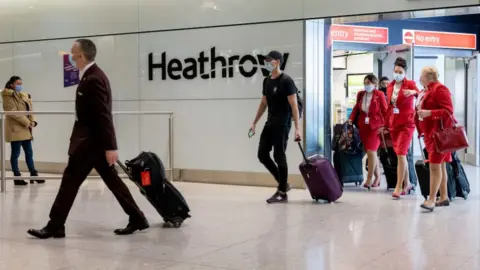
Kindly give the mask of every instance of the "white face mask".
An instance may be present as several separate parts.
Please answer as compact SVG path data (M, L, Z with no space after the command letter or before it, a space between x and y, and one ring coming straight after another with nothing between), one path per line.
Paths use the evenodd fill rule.
M394 72L393 77L396 82L400 82L400 81L404 80L405 76L405 74L395 73Z
M367 93L371 93L375 88L375 86L371 84L369 85L365 85L365 90Z
M265 64L265 68L270 72L272 72L273 71L275 67L274 66L271 62L266 62Z

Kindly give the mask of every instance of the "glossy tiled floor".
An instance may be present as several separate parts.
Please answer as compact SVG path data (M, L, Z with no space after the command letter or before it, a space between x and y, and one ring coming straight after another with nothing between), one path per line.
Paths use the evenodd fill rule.
M148 216L153 228L145 232L123 237L113 235L112 229L125 225L127 219L110 193L98 179L86 182L82 188L70 216L67 226L67 238L58 240L38 240L29 238L25 232L29 227L39 228L45 224L50 206L57 191L59 182L54 180L43 186L35 185L23 188L8 187L9 193L0 195L0 269L13 270L21 269L44 270L48 269L63 270L77 269L81 270L146 269L190 270L240 269L245 270L304 270L349 270L358 269L365 270L414 269L457 270L480 269L480 207L478 178L480 170L466 166L472 187L472 193L468 201L456 200L451 207L426 214L421 212L418 206L422 197L409 196L399 201L392 201L383 188L377 191L367 192L357 188L348 188L338 204L313 204L305 190L292 190L289 205L265 205L264 200L273 190L262 188L176 183L191 205L193 217L180 229L165 229L161 227L161 220L154 210L134 187L130 186L137 201Z

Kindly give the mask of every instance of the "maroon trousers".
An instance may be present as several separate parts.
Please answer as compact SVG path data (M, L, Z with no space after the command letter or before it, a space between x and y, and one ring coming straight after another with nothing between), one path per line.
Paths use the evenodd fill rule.
M59 228L63 227L81 185L87 177L94 167L103 180L106 185L112 192L125 212L130 217L130 221L142 220L144 216L135 202L130 192L125 184L119 176L115 168L107 163L104 151L91 151L79 150L69 156L68 164L63 174L60 187L54 203L51 209L50 216L50 220L48 226L52 228Z

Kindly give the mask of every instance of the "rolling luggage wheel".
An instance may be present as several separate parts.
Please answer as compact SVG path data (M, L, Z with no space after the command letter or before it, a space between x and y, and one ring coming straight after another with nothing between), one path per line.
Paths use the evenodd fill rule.
M180 228L184 220L183 218L179 217L175 217L171 219L166 220L168 219L163 220L165 221L165 227L167 227Z
M178 228L181 227L182 224L184 220L183 219L179 217L176 217L172 219L172 224L174 228Z
M317 203L321 200L329 204L334 203L328 200L322 200L321 198L313 197L312 197L315 201Z

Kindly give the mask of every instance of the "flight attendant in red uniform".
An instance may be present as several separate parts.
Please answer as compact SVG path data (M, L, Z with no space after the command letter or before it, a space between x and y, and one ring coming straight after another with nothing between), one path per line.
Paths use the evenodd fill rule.
M387 97L389 105L388 116L388 122L387 124L393 144L394 150L397 156L398 163L397 172L397 182L392 198L399 199L401 195L405 195L410 192L412 188L409 184L409 180L408 165L406 156L411 145L413 135L415 128L415 113L414 100L419 92L414 81L406 79L406 74L407 64L405 59L398 57L394 64L394 80L387 86Z
M436 68L432 67L425 67L422 71L420 80L425 87L425 91L420 97L417 103L417 114L419 133L424 135L425 146L428 153L429 166L430 170L430 194L437 194L440 187L440 200L436 203L436 196L429 196L427 200L420 206L429 211L433 211L436 206L449 206L447 182L448 178L446 167L446 162L451 162L452 158L451 153L444 154L437 152L433 138L433 134L441 129L442 122L445 129L450 127L457 122L453 116L454 112L452 99L449 89L438 81L438 72Z
M378 135L378 129L384 126L384 116L388 109L384 93L376 89L378 81L377 77L374 75L367 75L364 79L365 90L357 93L357 101L350 116L349 123L351 124L356 122L359 129L359 134L362 141L368 157L368 175L364 187L368 189L372 187L378 187L380 184L380 176L378 172L376 163L377 161L377 151L380 145L380 139ZM375 173L375 181L373 182L373 177Z

